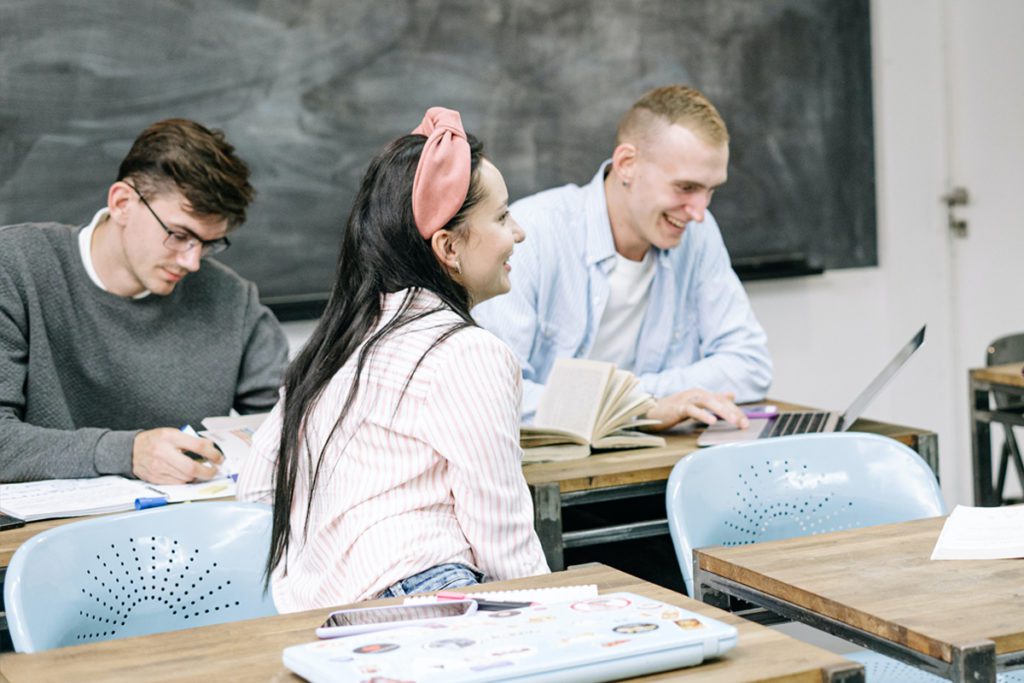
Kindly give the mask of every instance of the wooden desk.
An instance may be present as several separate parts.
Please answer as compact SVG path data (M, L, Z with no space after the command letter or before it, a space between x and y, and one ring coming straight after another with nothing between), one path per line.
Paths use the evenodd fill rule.
M1003 503L1003 485L1005 481L1005 472L1001 473L998 485L993 484L992 454L990 425L994 422L1003 424L1007 430L1015 426L1024 426L1024 386L1024 363L1007 364L969 370L970 414L973 469L974 473L974 503L979 506L995 506ZM1015 397L1016 410L996 409L992 400L993 391Z
M698 449L696 442L700 432L696 431L689 434L668 434L666 447L609 452L574 461L540 463L525 465L523 470L533 497L536 528L552 571L565 568L564 549L668 534L668 525L665 517L614 526L563 532L562 523L563 509L572 506L653 495L663 495L672 469L681 458ZM939 466L937 436L934 432L897 425L862 419L854 423L852 430L884 435L906 444L921 455L938 477ZM808 410L802 406L770 400L784 410Z
M1024 665L1024 564L1016 560L978 561L933 561L929 558L945 519L940 517L737 547L715 547L694 551L695 592L705 600L715 602L726 594L744 599L955 681L995 682L995 671Z
M663 518L623 526L562 533L562 509L569 506L664 493L669 474L677 461L697 449L696 442L699 432L688 434L668 434L666 447L610 452L575 461L531 464L522 467L533 496L536 527L552 570L564 569L564 548L667 534L667 521ZM923 430L868 420L857 420L852 430L880 434L904 443L921 454L938 477L938 457L937 434ZM34 521L21 528L0 531L0 587L4 571L19 546L37 533L81 518ZM804 410L802 406L772 401L784 409Z
M9 654L0 656L0 672L10 683L79 680L99 680L128 683L189 680L301 681L281 665L281 652L285 647L315 640L314 631L330 610L324 609L141 637L64 648L33 654ZM642 681L692 681L733 683L737 681L776 681L816 683L823 681L864 682L861 665L719 610L601 565L591 565L556 574L490 585L517 588L597 583L601 592L630 591L696 611L737 626L739 633L738 645L723 656L698 667L644 677ZM383 604L398 603L398 599L378 601Z

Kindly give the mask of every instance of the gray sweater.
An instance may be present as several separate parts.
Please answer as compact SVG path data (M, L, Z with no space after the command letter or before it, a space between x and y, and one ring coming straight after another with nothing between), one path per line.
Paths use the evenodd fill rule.
M256 287L216 261L205 260L200 270L184 278L170 295L130 299L103 291L90 280L78 252L77 233L82 228L53 224L25 224L0 227L0 482L121 474L130 476L133 439L140 430L200 423L203 417L227 414L232 407L243 413L269 410L274 404L287 360L287 340L272 313L259 303Z

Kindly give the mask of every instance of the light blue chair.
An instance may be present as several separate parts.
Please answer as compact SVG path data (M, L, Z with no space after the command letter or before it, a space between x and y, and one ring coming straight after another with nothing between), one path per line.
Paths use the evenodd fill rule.
M918 454L896 441L876 435L846 432L773 438L719 446L695 452L679 461L670 475L666 495L669 528L688 594L694 595L692 549L709 546L733 546L930 517L945 514L941 492L933 472ZM945 679L867 650L843 655L865 665L867 682L934 683ZM1024 682L1024 675L1015 672L998 675L1000 683Z
M4 592L8 624L16 652L26 652L111 639L150 634L276 614L271 598L263 587L263 572L270 542L271 508L265 505L237 502L205 502L170 506L75 522L37 534L17 550L7 571Z
M693 596L692 550L696 547L741 545L854 528L945 515L941 491L931 470L916 452L893 440L876 435L846 432L764 439L713 447L693 453L677 462L667 483L666 502L669 528L688 593Z

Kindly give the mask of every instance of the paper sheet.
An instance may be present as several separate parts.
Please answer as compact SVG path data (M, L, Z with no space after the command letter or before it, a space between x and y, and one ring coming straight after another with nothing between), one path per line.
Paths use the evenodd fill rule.
M1024 557L1024 505L993 507L973 507L958 505L947 519L931 556L931 560L982 560L1020 558Z

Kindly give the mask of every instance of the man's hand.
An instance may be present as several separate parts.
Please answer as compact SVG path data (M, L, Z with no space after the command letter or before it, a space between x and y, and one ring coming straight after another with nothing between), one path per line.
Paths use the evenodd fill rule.
M211 441L184 433L174 428L159 428L141 432L135 436L132 455L132 472L137 478L157 484L177 484L186 483L196 480L208 480L217 474L217 465L223 461L223 456ZM183 451L189 451L201 456L205 459L197 461L186 455Z
M661 424L647 427L648 431L663 431L671 428L686 419L692 418L710 425L722 419L739 428L746 428L749 424L748 418L734 403L734 394L709 392L701 389L691 389L659 399L655 407L646 414L645 418L661 420Z

